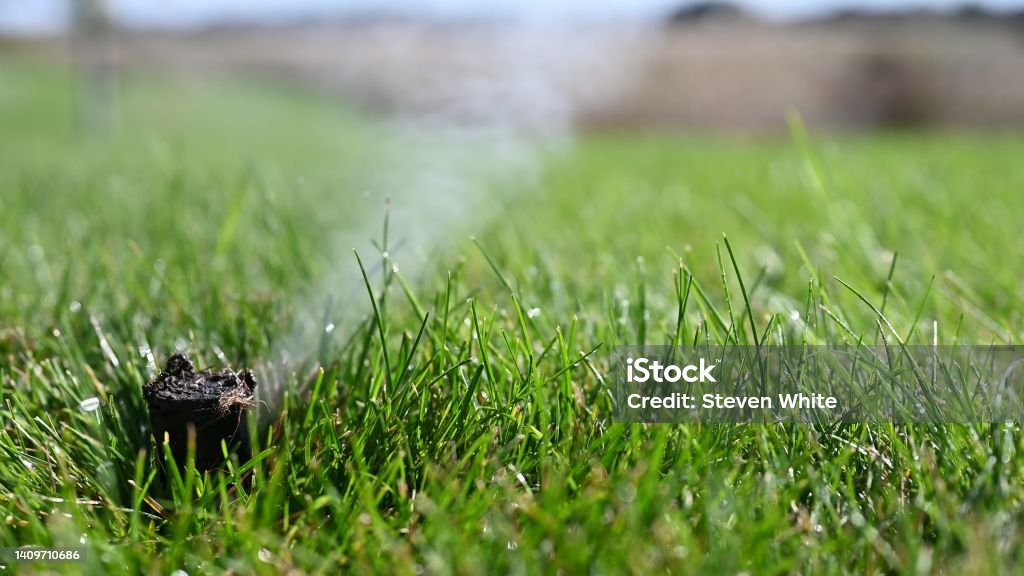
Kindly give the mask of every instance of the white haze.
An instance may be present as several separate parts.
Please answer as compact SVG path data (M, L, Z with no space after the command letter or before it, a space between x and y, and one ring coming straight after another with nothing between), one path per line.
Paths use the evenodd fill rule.
M390 257L404 279L415 286L438 264L437 256L455 247L468 247L470 237L490 226L499 226L502 207L511 202L530 202L530 196L542 193L540 181L547 158L572 148L578 108L596 98L614 98L619 88L628 85L631 67L619 65L612 70L606 63L623 60L622 54L633 46L630 33L618 34L616 43L608 43L606 35L587 36L583 31L551 26L495 28L482 45L461 47L470 74L429 78L415 89L415 102L403 108L415 110L385 122L377 136L386 142L366 192L379 209L354 228L339 231L330 241L333 270L299 306L302 315L294 334L268 359L275 368L269 380L280 385L297 363L313 356L324 333L342 342L372 310L353 252L358 249L379 297L381 274L379 252L370 242L380 240L386 198L390 198ZM334 317L324 318L326 302L334 301ZM344 209L347 196L339 195L337 209ZM405 299L397 291L388 297L394 302ZM279 395L273 390L265 390L271 399Z

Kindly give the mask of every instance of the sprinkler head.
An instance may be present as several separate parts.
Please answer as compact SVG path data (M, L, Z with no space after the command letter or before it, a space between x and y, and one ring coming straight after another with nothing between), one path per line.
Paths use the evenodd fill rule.
M245 415L255 403L254 394L257 383L251 370L234 371L229 369L196 371L188 356L178 353L169 356L163 371L142 388L148 406L152 431L158 443L168 441L176 464L183 467L187 460L189 436L194 434L196 470L206 471L220 467L225 463L220 442L224 441L232 452L238 452L241 458L246 459L249 447Z

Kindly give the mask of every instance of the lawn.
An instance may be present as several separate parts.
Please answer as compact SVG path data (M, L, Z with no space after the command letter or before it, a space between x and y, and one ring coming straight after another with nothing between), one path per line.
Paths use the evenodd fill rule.
M1016 264L1024 262L1024 138L1010 135L899 134L827 137L793 123L793 136L753 140L629 134L590 135L557 144L515 141L513 159L465 145L433 146L429 132L410 137L331 98L254 80L185 82L168 78L128 77L120 89L120 125L107 137L76 137L70 75L45 66L3 62L0 73L0 545L85 546L86 563L57 566L72 573L263 573L661 573L1014 573L1024 565L1024 437L1018 424L964 426L628 425L613 422L608 391L613 346L690 341L695 335L728 345L752 342L751 319L772 343L877 341L880 318L861 298L873 303L907 343L1019 343L1024 335L1024 290ZM253 367L260 382L262 417L252 421L254 458L217 473L160 474L140 386L179 348L201 366Z

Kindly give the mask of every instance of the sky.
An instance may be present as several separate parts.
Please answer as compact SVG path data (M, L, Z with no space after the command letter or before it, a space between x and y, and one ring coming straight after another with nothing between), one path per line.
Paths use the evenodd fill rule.
M106 0L120 21L127 24L142 26L175 27L250 21L271 22L281 19L374 12L438 17L464 17L511 16L533 21L563 20L577 18L652 18L693 0L162 0ZM768 17L783 19L810 15L838 8L902 9L916 7L949 8L965 4L966 0L738 0L734 2ZM65 20L68 0L0 0L0 31L25 33L58 31ZM1024 0L978 0L973 3L996 9L1024 9Z

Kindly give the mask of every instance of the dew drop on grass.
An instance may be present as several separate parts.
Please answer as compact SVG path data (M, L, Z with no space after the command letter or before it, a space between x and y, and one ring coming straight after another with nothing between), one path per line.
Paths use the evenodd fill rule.
M528 318L534 318L538 317L541 313L541 312L540 308L534 308L530 309L527 314Z
M325 333L329 334L333 332L335 328L335 324L333 323L328 323L325 327Z
M86 412L90 412L94 411L99 408L100 404L100 400L96 397L91 397L80 402L79 407L82 411Z
M69 309L71 313L76 313L80 311L82 307L81 303L78 301L72 301L69 305Z
M226 365L228 362L226 355L220 347L215 345L213 348L214 353L220 362Z
M602 522L607 525L612 523L615 519L616 514L612 507L606 507L602 516Z
M628 504L632 503L635 499L637 494L637 488L632 484L627 483L620 486L617 492L618 497L621 502Z
M151 376L155 374L157 370L155 359L152 353L151 348L147 345L143 345L138 348L140 356L146 359L146 363L148 372Z
M28 248L27 253L28 259L33 262L37 263L43 260L45 253L42 247L37 244L33 244Z

